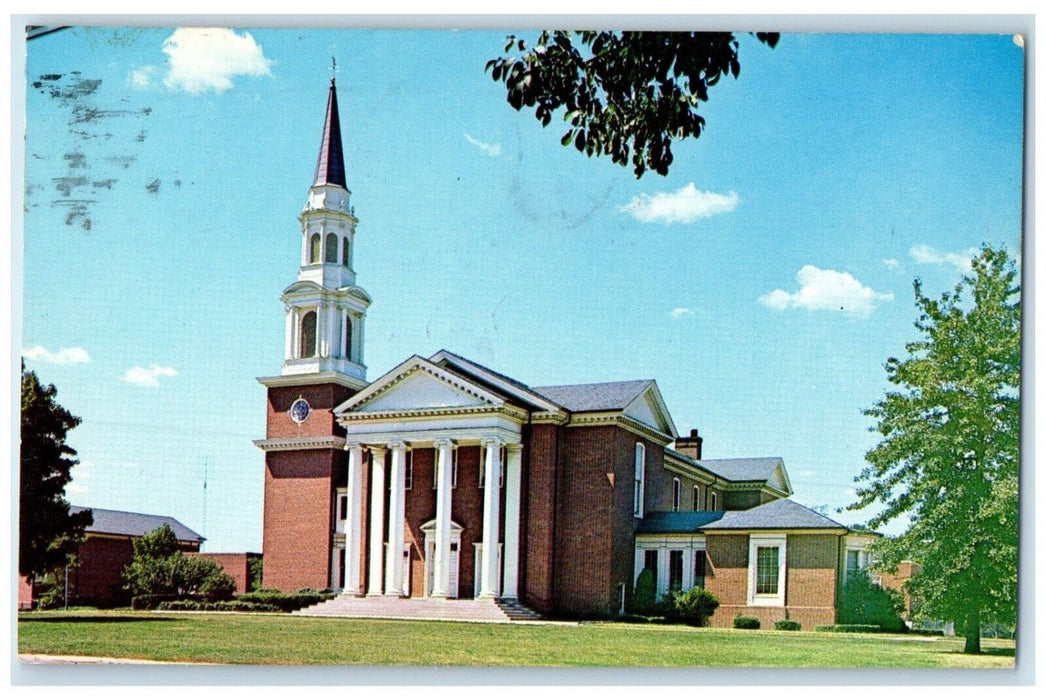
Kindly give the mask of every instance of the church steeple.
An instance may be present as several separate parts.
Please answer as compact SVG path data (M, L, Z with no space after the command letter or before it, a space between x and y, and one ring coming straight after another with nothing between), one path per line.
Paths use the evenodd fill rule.
M366 311L371 302L369 295L357 285L352 265L355 229L358 222L349 203L351 193L347 188L335 80L331 77L320 149L313 182L299 220L301 224L301 253L298 281L286 289L281 297L287 312L285 355L282 374L291 375L338 373L348 379L365 383L366 369L363 363L363 330Z
M336 185L347 189L336 90L334 77L332 75L321 144L316 167L314 182L314 186L323 185Z

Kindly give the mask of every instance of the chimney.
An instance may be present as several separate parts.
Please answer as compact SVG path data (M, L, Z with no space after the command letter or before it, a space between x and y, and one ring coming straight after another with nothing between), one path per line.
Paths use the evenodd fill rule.
M697 429L691 429L689 437L677 437L675 443L675 450L695 460L700 460L702 457L702 448L703 438L699 436Z

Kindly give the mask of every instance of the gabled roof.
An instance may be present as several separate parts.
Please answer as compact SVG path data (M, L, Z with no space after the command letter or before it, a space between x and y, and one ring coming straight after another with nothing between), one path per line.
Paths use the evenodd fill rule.
M313 186L334 185L346 188L346 182L344 161L334 77L331 82L321 144L317 162Z
M166 524L170 527L179 541L200 543L206 539L170 516L164 516L76 506L70 506L70 512L76 513L91 509L93 516L93 524L85 529L88 533L123 535L135 537L144 535Z
M472 378L500 393L514 398L526 405L553 412L561 410L563 407L536 392L532 388L521 382L447 350L442 349L428 359L431 363L444 367L449 367Z
M767 481L773 478L775 471L784 461L779 457L766 457L762 458L708 459L696 460L699 466L730 481Z
M651 384L654 380L634 380L629 381L534 387L533 391L573 412L585 412L623 410Z
M704 526L703 530L751 530L772 529L776 530L807 529L833 529L848 530L847 527L813 510L788 499L779 499L747 510L722 512L722 517Z

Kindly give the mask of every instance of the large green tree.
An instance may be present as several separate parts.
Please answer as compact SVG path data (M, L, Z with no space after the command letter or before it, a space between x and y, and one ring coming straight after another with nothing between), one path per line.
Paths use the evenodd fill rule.
M560 141L590 155L609 155L615 163L625 166L631 161L637 179L649 169L665 176L673 160L672 139L699 137L706 121L698 112L701 102L708 101L708 89L726 75L739 76L738 41L733 32L595 31L543 31L532 48L526 41L510 35L505 46L506 56L490 60L486 67L495 81L505 82L508 102L517 110L531 106L543 127L548 125L557 109L564 108L563 119L570 124ZM757 39L773 48L780 38L778 33L755 33Z
M865 413L875 419L882 441L866 454L868 464L858 477L857 501L848 508L882 507L868 524L874 528L906 515L911 523L900 537L883 539L878 554L887 571L904 559L914 559L923 569L908 582L911 593L922 600L926 615L954 621L959 632L966 637L965 652L979 653L981 625L990 621L1011 625L1016 623L1021 339L1020 289L1015 267L1005 251L985 246L954 290L934 300L925 295L918 280L915 284L920 339L907 345L906 359L890 358L885 365L890 382L897 387Z
M81 423L79 419L55 401L57 391L54 385L42 385L35 372L26 371L23 362L21 382L20 490L19 511L19 574L33 578L64 566L82 541L84 529L93 522L91 511L70 513L64 490L71 479L71 468L77 464L76 451L66 443L67 433Z

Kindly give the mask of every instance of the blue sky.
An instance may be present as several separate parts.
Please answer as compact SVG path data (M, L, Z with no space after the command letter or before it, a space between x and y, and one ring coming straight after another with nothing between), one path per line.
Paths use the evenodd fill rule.
M59 401L84 420L69 438L81 457L68 496L76 504L172 515L207 537L208 551L260 550L264 460L250 440L264 436L265 390L254 378L279 373L285 328L279 294L298 275L299 214L311 182L334 52L349 186L359 220L354 261L359 282L375 299L367 318L365 360L372 380L410 355L449 349L532 385L656 378L680 432L700 428L707 458L783 456L799 500L849 524L868 516L834 510L851 502L853 481L875 439L863 414L888 388L882 363L915 337L914 277L934 296L956 284L972 251L985 242L1020 251L1024 55L1011 36L787 34L773 51L746 35L740 39L741 75L712 88L702 138L677 144L670 176L635 179L630 170L559 147L560 121L543 130L530 113L516 113L482 67L500 52L507 31L421 31L242 29L201 34L170 29L71 29L28 42L22 345L28 366L59 388Z

